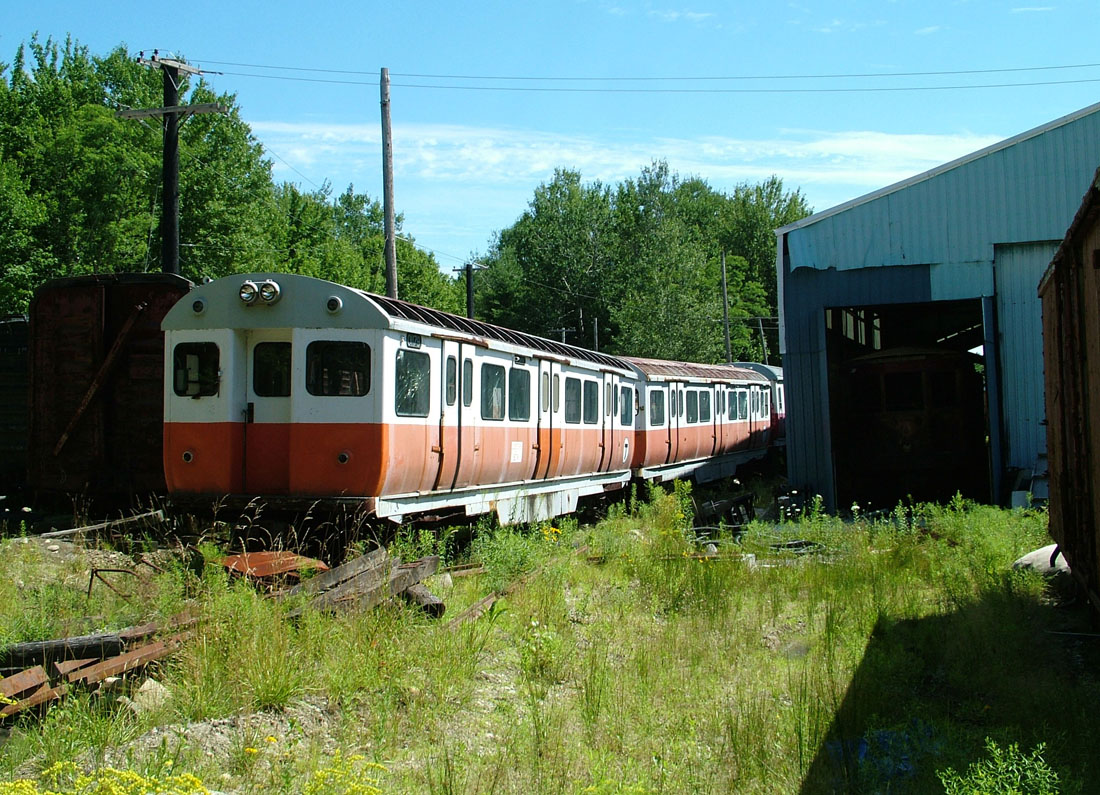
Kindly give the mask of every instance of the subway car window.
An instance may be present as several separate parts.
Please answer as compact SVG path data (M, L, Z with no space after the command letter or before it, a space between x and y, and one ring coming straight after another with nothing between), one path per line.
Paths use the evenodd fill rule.
M620 425L626 427L630 426L633 421L633 388L628 386L623 386L620 390L620 409L619 413L620 419Z
M552 391L553 412L556 413L559 411L560 403L560 396L561 392L560 379L560 375L553 375L553 393Z
M174 367L174 391L176 395L196 398L217 395L219 388L219 350L217 344L210 342L182 343L175 346L173 355Z
M430 401L430 359L427 353L402 349L396 353L395 380L395 410L398 415L424 417L428 416Z
M697 423L699 420L699 393L695 390L688 390L686 394L686 419L688 423Z
M581 418L581 383L580 379L570 377L566 377L565 382L565 422L575 424L580 422Z
M659 389L654 389L649 392L649 418L651 427L659 427L665 425L665 396L663 391Z
M541 393L542 410L544 413L549 411L550 405L549 373L543 372L541 379Z
M699 401L700 421L705 423L710 422L712 418L711 411L711 394L707 391L702 391L699 396Z
M456 405L457 397L457 359L453 356L448 356L446 366L446 402L448 406Z
M508 386L508 412L510 420L519 421L528 421L531 413L531 402L530 371L514 367L509 371Z
M291 395L291 342L262 342L255 345L253 352L253 391L258 397L285 397Z
M470 407L472 403L473 391L473 364L471 359L464 359L463 363L462 380L463 406Z
M487 363L483 363L481 369L481 415L483 419L496 420L503 420L504 416L505 394L505 367Z
M739 413L739 418L742 420L746 420L749 418L748 393L746 390L741 390L738 395Z
M608 382L605 386L605 400L604 398L605 413L607 416L611 416L612 406L612 385Z
M307 346L306 361L306 387L309 394L317 396L365 396L370 387L370 348L366 343L343 341L314 341Z
M584 383L583 406L583 419L586 424L594 424L598 422L599 418L599 384L595 381L586 380Z

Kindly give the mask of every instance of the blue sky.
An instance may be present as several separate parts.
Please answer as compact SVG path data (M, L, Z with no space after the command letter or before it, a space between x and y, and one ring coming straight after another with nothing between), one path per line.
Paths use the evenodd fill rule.
M1096 0L993 2L982 0L919 0L767 3L702 0L561 0L557 2L282 2L101 3L3 0L0 59L9 62L18 45L37 31L41 37L70 35L99 55L118 45L176 55L204 68L214 89L236 93L239 106L273 162L275 177L311 190L326 182L382 198L378 76L382 66L390 69L396 206L419 245L434 251L445 270L488 248L494 233L514 222L556 167L577 168L587 181L620 182L660 158L682 176L699 176L721 191L776 174L820 211L1100 101L1100 26ZM1082 174L1082 195L1092 177Z

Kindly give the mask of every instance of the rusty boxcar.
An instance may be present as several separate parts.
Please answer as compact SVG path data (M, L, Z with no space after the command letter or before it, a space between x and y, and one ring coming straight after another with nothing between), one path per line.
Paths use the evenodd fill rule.
M1049 483L1049 533L1060 546L1077 580L1085 587L1092 603L1100 610L1100 558L1098 552L1100 509L1100 175L1098 171L1063 241L1038 286L1042 304Z
M79 276L50 281L37 290L29 307L30 411L27 448L27 485L35 492L81 494L92 499L123 499L133 495L164 492L161 454L163 411L163 336L159 323L174 303L192 287L191 282L177 275L158 273L121 273Z
M12 315L0 318L0 495L10 495L21 488L25 480L28 402L27 327L27 318L23 315Z

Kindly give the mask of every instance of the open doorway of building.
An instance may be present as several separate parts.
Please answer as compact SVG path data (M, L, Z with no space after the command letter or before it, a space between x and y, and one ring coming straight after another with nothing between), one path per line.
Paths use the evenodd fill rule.
M858 504L863 508L891 508L902 501L947 501L956 494L987 503L990 498L990 464L982 305L980 299L923 303L826 308L825 315L834 474L838 507Z

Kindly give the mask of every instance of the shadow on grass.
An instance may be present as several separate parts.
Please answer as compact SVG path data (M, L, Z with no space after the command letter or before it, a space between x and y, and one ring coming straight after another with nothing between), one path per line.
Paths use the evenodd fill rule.
M1017 595L1008 587L946 615L908 620L880 618L847 691L837 695L838 707L824 743L813 760L800 792L806 795L821 793L925 793L944 792L936 773L949 767L960 773L985 756L984 739L990 737L1003 748L1015 742L1024 753L1045 742L1044 760L1058 772L1064 792L1099 792L1096 706L1100 701L1100 640L1090 608L1081 600L1067 607L1045 604L1031 595Z

